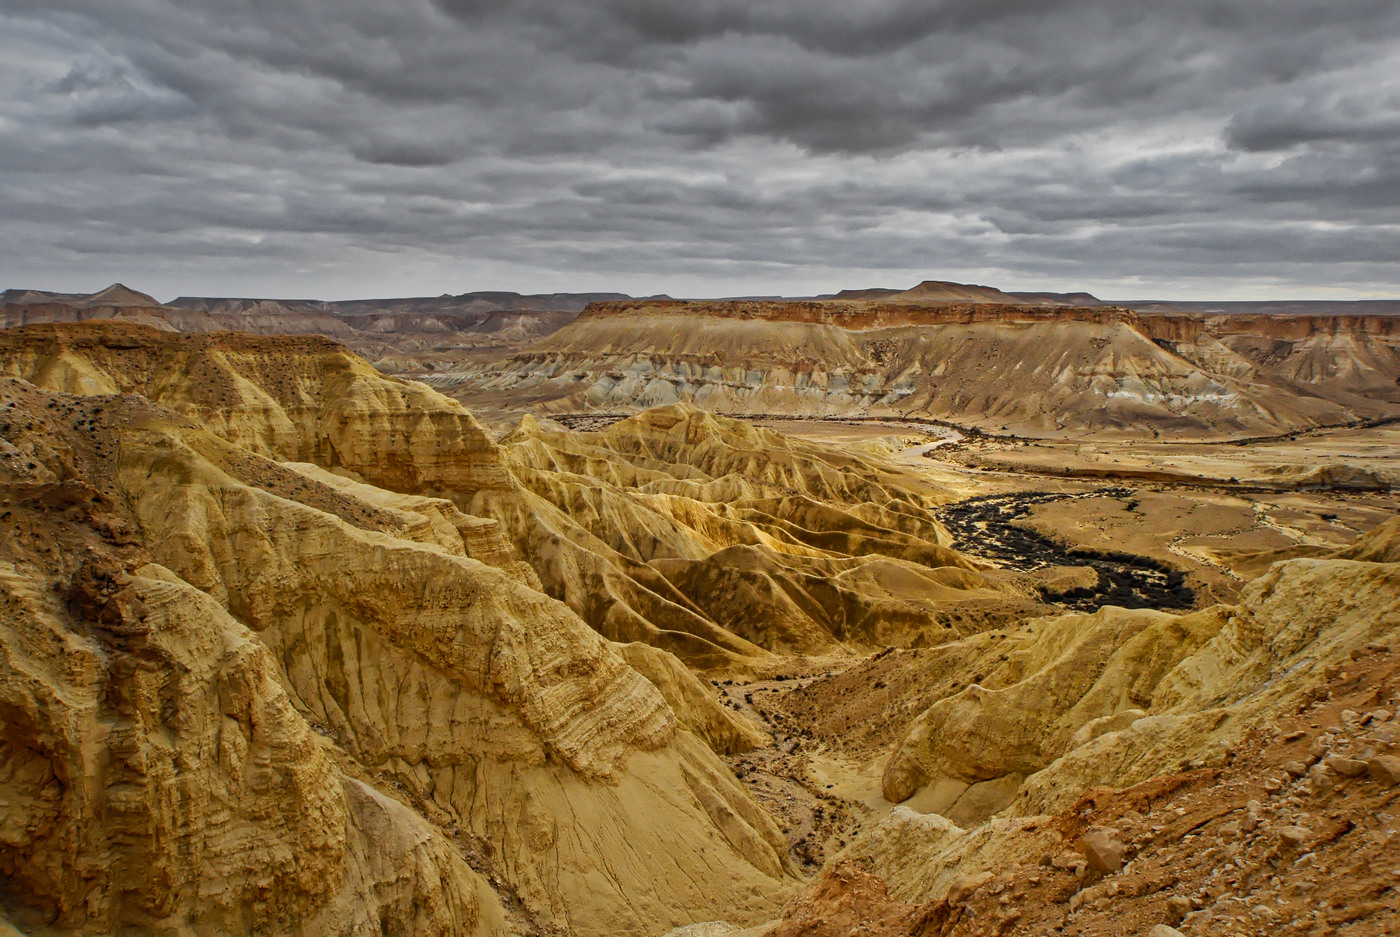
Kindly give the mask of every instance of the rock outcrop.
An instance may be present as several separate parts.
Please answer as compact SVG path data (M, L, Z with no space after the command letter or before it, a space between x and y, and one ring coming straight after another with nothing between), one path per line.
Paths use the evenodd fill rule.
M240 933L300 927L307 934L506 932L535 925L580 935L654 931L734 909L755 918L770 914L790 886L780 834L707 746L743 747L751 734L702 701L697 681L659 650L626 654L542 592L491 518L472 518L456 505L516 486L505 459L466 412L421 386L386 380L335 347L179 336L104 324L67 336L55 329L7 333L3 369L36 381L4 380L0 393L4 615L0 691L7 713L4 759L3 913L31 933L107 933L125 928ZM83 397L63 393L79 373L107 386Z
M842 642L907 643L945 630L953 606L1024 611L1037 607L1033 592L974 572L932 515L938 501L908 469L757 429L683 406L661 409L595 433L568 433L527 419L498 446L461 405L415 382L387 378L329 339L167 334L101 321L74 327L34 326L0 332L0 372L64 393L137 393L208 428L235 448L204 453L214 464L257 472L258 485L281 493L306 489L376 507L395 536L442 545L512 573L516 579L564 602L601 634L618 643L645 641L701 668L761 667L773 652L830 653ZM281 464L247 463L249 452Z
M1129 727L1095 735L1075 772L1046 767L1037 797L1018 801L1001 815L966 827L901 805L829 861L815 881L768 926L748 930L715 922L708 933L826 935L831 922L859 919L889 937L969 937L990 932L1019 937L1050 933L1089 935L1129 934L1342 933L1383 937L1400 923L1387 856L1394 845L1399 775L1390 770L1400 738L1396 723L1400 692L1396 564L1336 560L1283 562L1253 585L1219 632L1155 684L1168 714L1158 718L1159 732L1147 732L1141 716ZM1394 521L1356 546L1371 551L1394 535Z
M939 641L951 630L959 608L977 607L990 617L1038 607L1031 590L985 571L947 546L949 535L934 516L939 500L915 473L875 458L780 435L682 405L654 409L596 432L570 432L526 418L500 445L527 494L487 492L477 497L470 510L502 519L523 556L530 557L547 592L563 600L605 636L620 642L647 641L705 669L761 667L775 653L841 653L842 641L860 645Z
M637 301L594 304L570 324L505 361L433 375L434 385L467 401L532 400L551 411L621 411L685 401L719 412L785 415L882 415L945 419L984 430L1050 435L1060 432L1141 433L1151 430L1178 435L1263 435L1400 415L1400 317L1379 315L1213 315L1179 312L1140 312L1112 306L1031 305L989 301L946 301L902 294L878 299L806 301Z
M181 297L167 304L118 284L93 294L68 294L31 290L7 290L0 294L0 328L45 323L65 324L97 320L141 324L167 331L194 333L235 331L263 335L321 335L339 340L389 372L431 371L486 357L499 356L558 329L577 315L589 301L626 299L622 294L602 293L526 295L507 292L485 292L429 297L331 302L311 300Z
M936 702L917 719L884 768L883 789L888 800L903 801L925 788L929 807L945 814L980 787L1001 782L999 797L981 805L977 821L998 810L1024 816L1060 810L1083 790L1099 785L1128 786L1190 762L1219 763L1242 735L1266 726L1304 702L1327 674L1361 649L1392 641L1400 627L1400 566L1390 561L1396 526L1392 521L1333 558L1281 561L1244 588L1238 606L1218 606L1183 616L1108 608L1089 616L1071 615L1039 620L995 643L982 636L948 651L982 678Z

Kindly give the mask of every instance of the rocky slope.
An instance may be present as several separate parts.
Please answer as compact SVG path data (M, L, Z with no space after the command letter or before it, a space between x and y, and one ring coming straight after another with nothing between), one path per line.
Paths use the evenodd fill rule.
M0 332L0 371L58 391L138 393L210 428L235 445L273 460L312 464L392 492L450 499L460 516L450 519L472 552L565 602L599 632L615 642L648 642L705 669L772 665L774 653L843 653L839 645L925 642L1039 608L1035 584L981 571L947 546L948 535L932 514L939 501L910 470L759 430L684 407L654 411L596 433L572 433L527 419L497 446L461 406L414 382L388 379L328 339L301 336L272 342L247 336L163 335L112 323L92 323L80 328L34 327Z
M1400 692L1400 521L1394 521L1330 558L1281 562L1247 588L1239 604L1181 617L1109 609L1094 616L1037 621L1013 635L988 635L945 652L947 681L955 687L970 669L984 673L974 684L943 696L919 718L886 766L886 794L901 799L922 783L924 792L858 837L775 923L741 932L754 935L836 935L863 921L869 933L890 935L1151 933L1228 934L1243 932L1380 935L1394 932L1400 878L1387 862L1400 813L1400 736L1395 728ZM741 931L717 924L679 932L723 936ZM820 694L820 681L802 692Z
M1016 573L970 556L1015 529L974 516L890 445L795 438L676 403L579 431L529 416L495 441L465 408L422 384L388 377L328 338L179 333L106 320L0 331L0 815L0 925L28 933L657 933L698 922L688 933L834 934L1123 933L1177 925L1189 933L1232 933L1249 923L1295 932L1387 933L1396 882L1363 867L1395 825L1400 520L1352 543L1267 566L1225 606L1067 611L1049 600L1102 587L1103 571L1075 566ZM1227 341L1177 321L1153 349ZM865 329L763 319L764 326L823 329L853 346ZM1116 310L1085 309L1081 323L1128 328ZM819 878L798 896L798 873L839 849ZM1299 342L1338 333L1296 322Z
M550 593L564 600L603 634L617 641L643 640L666 648L694 666L733 672L762 670L787 655L846 654L848 646L941 642L948 633L965 633L1040 607L1035 586L1023 578L983 568L948 548L948 533L933 515L940 501L914 473L876 458L797 440L681 405L654 409L596 432L571 432L527 418L501 442L504 455L529 497L483 492L475 509L502 518Z
M126 928L217 933L284 932L294 921L303 933L503 933L538 927L579 934L653 931L732 908L761 917L790 886L778 832L705 744L746 744L685 670L657 649L637 653L603 640L566 606L544 595L493 519L467 516L455 503L515 485L502 455L465 411L420 386L387 380L324 340L220 340L104 324L75 329L23 329L5 334L3 388L3 649L5 836L0 842L5 914L28 933L107 933Z
M1081 307L911 299L902 294L882 299L762 302L631 302L594 304L573 322L504 362L435 375L433 384L465 400L495 407L526 399L554 411L621 410L686 401L720 412L802 415L849 414L933 417L994 431L1042 434L1085 432L1186 435L1258 435L1400 415L1400 319L1394 316L1145 314L1111 306Z

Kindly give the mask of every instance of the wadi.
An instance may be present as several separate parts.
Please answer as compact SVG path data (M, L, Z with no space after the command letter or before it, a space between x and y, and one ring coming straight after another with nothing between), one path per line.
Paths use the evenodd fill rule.
M477 293L397 300L157 299L117 284L96 294L9 290L0 307L0 935L668 935L672 937L1396 934L1400 915L1400 303L1137 303L930 281L917 286L785 299L684 300L605 293Z

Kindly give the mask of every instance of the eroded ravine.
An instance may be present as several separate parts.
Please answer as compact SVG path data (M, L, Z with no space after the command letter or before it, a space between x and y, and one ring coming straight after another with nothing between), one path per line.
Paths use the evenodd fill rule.
M809 728L799 724L779 703L783 697L831 674L827 672L808 676L743 682L713 681L725 706L751 720L772 738L772 744L752 751L728 756L725 760L749 792L777 820L788 842L788 855L795 869L803 875L814 875L831 855L844 848L861 828L860 806L819 787L810 774L810 758L818 744Z

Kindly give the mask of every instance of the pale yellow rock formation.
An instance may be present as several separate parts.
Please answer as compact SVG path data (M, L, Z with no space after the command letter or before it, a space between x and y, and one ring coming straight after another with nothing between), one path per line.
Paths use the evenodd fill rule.
M1016 863L1035 866L1045 854L1056 854L1064 849L1060 836L1043 817L995 819L967 831L937 814L921 814L904 807L896 807L890 815L858 838L836 861L848 860L876 871L886 882L891 898L912 903L920 903L943 898L957 877L1006 868Z
M864 455L793 439L686 407L662 408L589 435L558 432L528 419L498 447L460 405L419 384L387 378L341 347L321 338L164 334L119 323L101 322L65 327L33 326L0 333L0 370L58 391L138 393L185 416L235 447L205 457L237 473L250 453L276 460L318 486L318 508L343 497L378 512L371 527L396 537L431 543L493 565L563 601L604 637L620 643L642 641L676 655L693 667L741 673L772 666L771 652L830 653L845 641L867 644L935 642L950 625L941 609L964 603L977 608L1028 609L1036 603L1032 592L968 573L973 564L947 546L949 537L932 513L939 501L911 471ZM259 465L258 484L285 496L305 498L300 481Z
M1247 586L1218 634L1164 677L1155 689L1148 716L1070 751L1027 782L1009 809L1016 815L1060 810L1074 791L1099 783L1127 786L1196 759L1209 764L1223 759L1231 746L1249 729L1267 725L1280 714L1296 708L1327 670L1351 659L1352 652L1374 642L1392 643L1400 633L1400 564L1331 560L1300 559L1279 563Z
M5 712L4 832L0 855L9 885L7 912L28 933L111 933L130 928L150 932L247 933L257 927L326 935L379 933L382 926L401 933L447 934L499 932L501 913L496 900L444 835L410 810L344 775L285 693L269 650L211 599L160 566L147 564L132 573L90 562L78 570L66 603L40 583L31 564L0 563L0 704Z
M293 695L361 763L395 783L439 825L468 829L496 847L505 873L533 909L581 934L602 932L619 920L636 929L698 912L719 894L755 910L781 886L780 836L703 746L676 734L675 718L660 693L568 609L481 563L349 525L336 517L237 483L167 436L138 443L122 476L150 549L199 587L220 598L265 641L280 660ZM675 855L676 874L659 876L647 870L646 853ZM600 879L594 868L598 856L614 856L619 868ZM163 485L151 481L160 471L172 472ZM706 880L709 895L691 884Z
M1126 610L1110 607L1090 615L1067 615L1035 621L1001 642L968 644L966 666L985 671L985 678L934 704L915 723L888 762L882 784L886 799L902 802L931 781L948 778L970 784L1014 774L1024 776L1040 770L1064 752L1083 725L1128 709L1149 706L1157 683L1180 661L1219 631L1225 618L1217 608L1182 617L1148 610Z
M5 770L12 836L0 844L0 862L62 917L56 932L73 932L92 912L98 932L115 921L142 927L186 921L208 933L246 933L255 914L301 920L309 933L465 933L514 926L463 859L465 852L520 899L519 915L570 934L647 933L723 913L757 919L771 915L791 887L782 835L689 726L724 747L746 744L745 732L702 700L703 685L658 652L645 654L650 680L563 604L529 587L529 576L474 559L476 520L421 492L385 492L302 464L274 462L135 396L69 397L4 381L6 498L25 507L25 525L6 540L6 594L53 605L90 540L138 571L117 607L137 609L131 656L102 689L82 656L49 650L42 673L28 674L35 640L77 648L104 614L85 607L55 626L61 608L5 619L4 640L24 658L0 674L31 728L13 733ZM96 794L46 780L44 764L73 761L64 777L88 777L84 759L107 760L121 777ZM58 733L30 697L38 692L77 712ZM101 718L101 707L130 697L130 731ZM83 542L58 535L81 510L93 515ZM66 794L85 815L59 824L52 800ZM195 658L162 650L157 637L174 628ZM459 469L402 453L400 465L432 465L443 479ZM449 407L449 423L471 428L470 417ZM190 719L189 754L175 744ZM73 839L74 829L103 840L91 846ZM171 605L170 623L145 610ZM56 840L35 848L36 829ZM200 826L232 824L215 837ZM94 881L75 885L70 867ZM229 720L247 727L240 743ZM668 694L685 713L678 724Z
M876 458L785 436L681 405L647 411L595 433L570 433L527 418L501 444L528 497L486 492L473 502L471 511L505 518L521 553L531 557L547 591L565 601L604 635L622 642L641 640L671 651L693 666L742 670L745 658L763 665L766 654L839 652L839 643L888 644L943 640L947 609L965 603L1028 608L1035 603L1027 592L976 572L973 564L948 547L948 535L933 513L940 501L914 473Z
M236 334L178 335L112 322L96 322L67 327L37 326L0 332L0 373L65 393L135 393L179 413L243 449L278 460L309 462L331 469L344 467L374 485L400 492L469 494L476 491L511 484L498 449L461 405L418 383L385 377L333 340L310 336L285 336L273 339Z
M640 641L617 646L628 664L657 687L681 724L706 741L717 753L727 754L751 750L770 743L771 739L748 719L723 707L712 692L674 655Z
M957 797L934 796L939 785L971 785L1007 777L1017 779L1000 803L984 803L979 820L1000 809L1016 817L1059 811L1091 785L1127 786L1190 763L1218 762L1243 734L1296 707L1328 668L1349 660L1352 652L1374 642L1392 642L1400 628L1400 565L1393 560L1396 522L1388 523L1341 554L1371 559L1298 559L1278 563L1244 588L1237 606L1218 606L1186 615L1107 608L1097 613L1037 620L993 646L983 636L963 642L952 654L983 679L941 699L917 719L888 762L882 779L886 798L899 802L926 788L919 799L946 813Z

